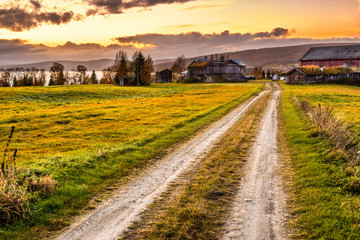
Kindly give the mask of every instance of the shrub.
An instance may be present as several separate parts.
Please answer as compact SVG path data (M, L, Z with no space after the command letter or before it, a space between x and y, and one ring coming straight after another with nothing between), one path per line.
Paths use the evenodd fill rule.
M199 79L192 77L187 77L181 82L186 83L199 83L200 82Z
M12 127L5 149L4 154L3 161L1 165L0 178L0 223L3 224L11 223L20 218L25 219L30 212L29 204L31 200L35 200L40 195L44 195L55 191L58 184L50 175L44 174L36 174L35 171L30 171L19 173L16 168L16 160L17 148L11 156L7 156L7 154L14 132L15 127ZM11 160L11 164L7 164L10 162Z
M360 80L355 79L351 78L343 78L345 77L329 81L331 83L337 84L348 85L360 85Z
M26 186L18 184L16 176L13 171L13 173L5 175L1 173L0 180L0 223L3 224L10 223L14 221L19 218L25 218L28 213L30 213L29 204L30 194Z

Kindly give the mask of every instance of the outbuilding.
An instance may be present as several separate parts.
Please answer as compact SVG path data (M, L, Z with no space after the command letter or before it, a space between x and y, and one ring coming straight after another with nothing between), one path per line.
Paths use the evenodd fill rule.
M320 83L324 82L324 77L323 73L319 67L297 67L299 68L294 68L287 73L286 76L286 83L291 84L307 84Z
M159 71L156 72L156 83L171 83L172 81L172 77L173 71L167 68L166 69Z

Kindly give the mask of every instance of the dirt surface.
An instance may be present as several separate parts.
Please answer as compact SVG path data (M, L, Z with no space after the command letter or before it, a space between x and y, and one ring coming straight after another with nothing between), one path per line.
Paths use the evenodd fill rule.
M246 102L199 134L190 141L184 144L172 153L162 159L123 189L119 190L115 198L111 199L103 205L96 209L91 213L83 217L66 231L55 239L60 240L73 240L77 239L108 240L117 239L121 234L125 230L131 225L133 221L138 220L139 214L161 194L165 191L170 184L183 172L201 159L201 157L206 155L212 147L221 137L245 112L253 103L266 93L262 91L259 95Z
M278 121L277 123L278 105L279 99L282 91L276 90L273 95L263 119L259 127L255 142L252 148L247 162L244 168L244 174L230 217L225 224L226 232L222 239L287 239L284 225L286 217L285 201L286 197L282 184L282 180L278 173L278 156L276 144ZM278 89L277 84L270 84L273 90Z

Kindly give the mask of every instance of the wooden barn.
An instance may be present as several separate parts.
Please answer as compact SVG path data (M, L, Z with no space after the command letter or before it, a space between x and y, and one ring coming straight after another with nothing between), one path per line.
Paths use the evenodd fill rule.
M219 79L230 81L244 81L245 69L246 65L240 61L236 59L222 60L200 59L195 59L188 67L187 77L198 78L205 82L213 82Z
M360 67L360 44L355 45L334 46L328 47L316 47L312 48L300 59L302 67L307 66L315 65L321 67L339 67L341 66L345 68L352 67Z
M323 73L320 68L319 68L318 68L298 67L300 68L295 68L289 71L286 75L286 83L291 84L307 84L320 83L324 82L324 78Z
M168 69L166 69L159 71L156 72L156 83L171 83L172 81L172 77L173 71L167 68Z

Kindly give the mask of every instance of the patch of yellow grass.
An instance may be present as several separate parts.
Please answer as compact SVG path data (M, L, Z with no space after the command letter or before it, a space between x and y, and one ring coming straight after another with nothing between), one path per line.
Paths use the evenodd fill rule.
M260 86L259 84L229 84L215 85L204 84L200 85L157 85L150 87L119 87L108 85L102 86L94 85L47 87L2 88L0 94L0 107L1 111L0 122L0 145L4 145L9 127L15 125L17 129L12 146L19 149L18 158L19 164L25 165L41 161L46 161L50 158L61 155L77 155L88 152L94 153L102 149L107 149L158 134L201 114L233 100L244 94L249 94L256 91Z

